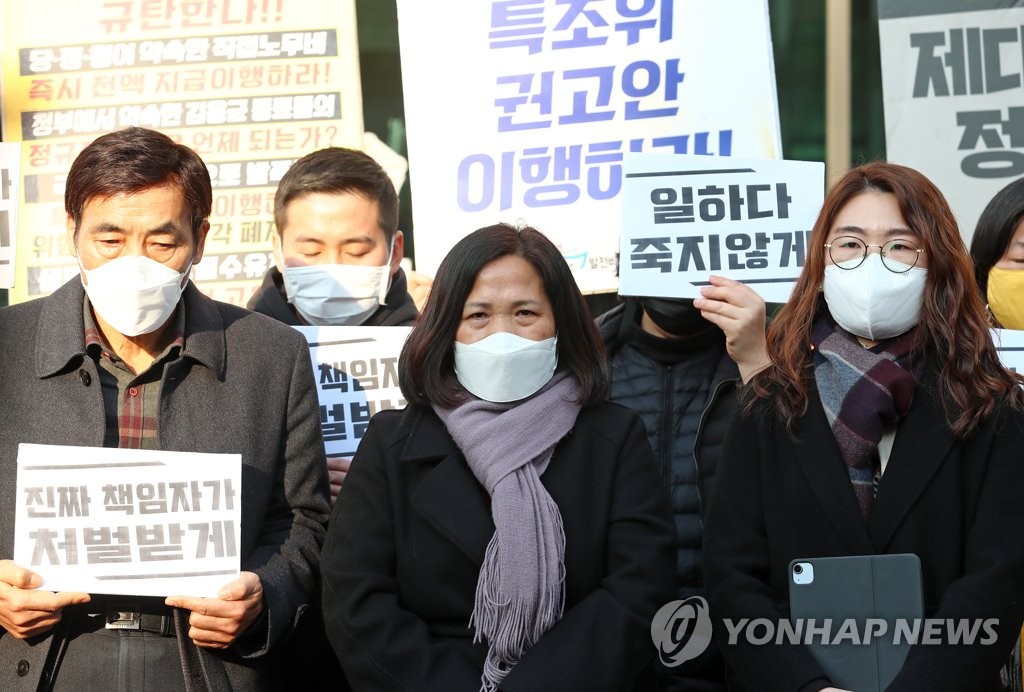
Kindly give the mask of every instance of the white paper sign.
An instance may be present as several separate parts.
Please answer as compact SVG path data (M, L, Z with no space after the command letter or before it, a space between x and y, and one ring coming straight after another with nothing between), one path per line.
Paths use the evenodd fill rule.
M432 276L453 244L471 231L500 221L536 226L561 249L582 291L615 290L617 229L607 221L620 215L623 154L637 151L680 154L780 158L781 144L767 0L571 0L447 0L442 4L418 0L399 0L397 4L416 240L416 269Z
M931 179L947 197L966 243L970 243L981 211L996 192L1024 174L1024 31L1024 0L879 0L879 29L887 160L916 168Z
M14 272L18 207L19 203L21 143L0 143L0 288L7 289L14 286Z
M304 334L308 341L318 390L320 419L327 457L351 457L357 449L372 416L380 410L401 408L407 405L398 385L398 358L411 327L392 326L380 327L352 326L294 327Z
M768 302L785 303L805 262L807 240L824 197L824 163L817 162L637 154L626 157L620 249L620 295L694 298L712 275L724 276L747 284Z
M240 569L241 455L27 444L19 444L14 561L43 577L42 590L163 597L173 595L215 597L222 586L238 578Z
M1024 373L1024 330L992 329L992 335L999 355L1003 365L1019 373Z

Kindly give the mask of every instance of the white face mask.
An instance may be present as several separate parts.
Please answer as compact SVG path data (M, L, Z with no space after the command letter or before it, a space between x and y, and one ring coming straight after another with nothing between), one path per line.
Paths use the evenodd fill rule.
M382 266L371 266L340 264L315 265L296 267L283 267L282 272L288 300L295 308L299 315L311 325L360 325L374 313L380 305L386 304L386 297L390 283L391 268L390 261L394 245L393 237L387 263Z
M536 342L507 332L498 332L472 344L454 343L454 355L455 373L463 387L478 398L493 402L508 402L523 399L538 391L553 376L557 362L557 336Z
M824 296L830 312L837 324L854 335L871 340L881 340L903 334L919 322L927 271L924 267L914 267L904 273L895 273L885 268L878 253L870 253L861 265L853 269L845 269L835 265L826 266L824 274Z
M101 318L123 335L130 337L153 332L166 322L179 302L183 288L182 280L187 278L191 265L181 273L146 256L120 256L91 270L84 269L79 261L84 277L82 282L93 308Z

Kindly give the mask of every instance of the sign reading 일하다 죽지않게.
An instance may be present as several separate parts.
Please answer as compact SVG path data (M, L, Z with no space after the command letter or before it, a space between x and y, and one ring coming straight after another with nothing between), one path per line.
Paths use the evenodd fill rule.
M805 263L808 238L823 199L824 165L818 162L645 154L633 154L626 158L621 227L620 295L694 298L712 275L724 276L750 285L766 302L785 303Z

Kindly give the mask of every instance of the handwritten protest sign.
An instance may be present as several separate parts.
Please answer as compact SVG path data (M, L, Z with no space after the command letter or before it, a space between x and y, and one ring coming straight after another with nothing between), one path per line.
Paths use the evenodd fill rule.
M187 595L208 597L239 576L241 455L26 444L19 444L14 561L42 575L44 590L149 596Z
M318 389L320 418L327 456L351 457L363 436L371 418L377 411L405 407L406 402L398 386L398 356L411 328L394 326L383 327L343 326L295 327L307 337Z
M625 158L620 257L620 295L694 298L712 275L723 275L748 284L768 302L786 302L805 261L807 239L823 200L824 164L816 162L647 154L632 154Z

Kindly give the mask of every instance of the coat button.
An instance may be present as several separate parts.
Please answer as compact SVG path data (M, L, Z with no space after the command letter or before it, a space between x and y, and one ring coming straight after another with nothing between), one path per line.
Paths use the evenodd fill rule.
M79 375L81 380L85 386L89 386L91 383L91 376L89 372L84 369L79 369Z
M30 667L30 663L26 660L23 659L18 662L17 667L17 675L20 677L24 677L28 674Z

